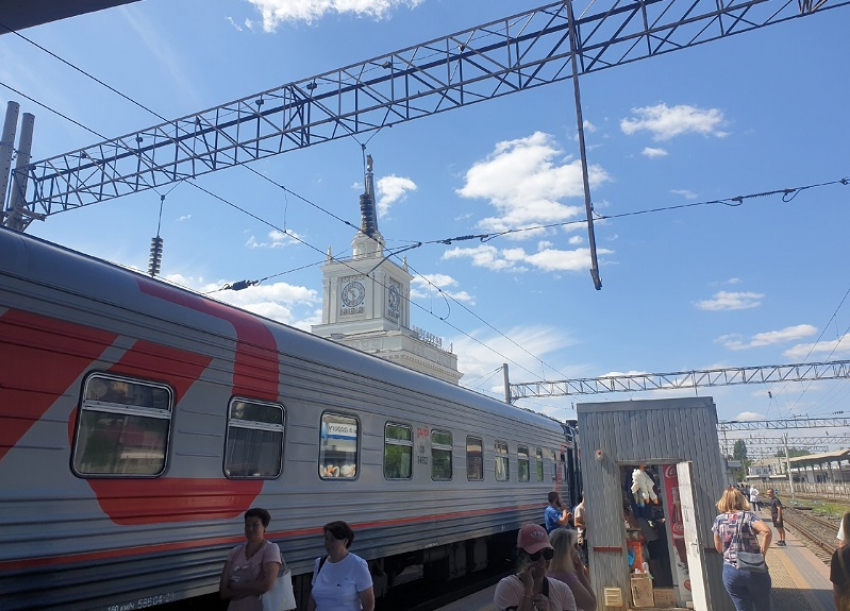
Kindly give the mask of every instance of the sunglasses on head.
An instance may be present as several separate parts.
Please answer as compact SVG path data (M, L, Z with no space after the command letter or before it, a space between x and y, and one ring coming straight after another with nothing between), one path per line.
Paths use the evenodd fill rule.
M551 560L554 555L554 550L551 548L545 548L532 554L528 554L531 561L534 562L538 561L541 557L541 556L547 560Z

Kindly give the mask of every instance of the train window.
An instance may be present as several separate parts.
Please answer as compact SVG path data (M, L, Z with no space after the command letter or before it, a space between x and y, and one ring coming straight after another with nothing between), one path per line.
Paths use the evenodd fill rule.
M156 476L162 474L165 469L173 400L173 392L169 387L136 379L103 374L92 374L85 382L74 448L73 466L76 473L82 476Z
M282 456L284 425L283 407L278 404L263 403L235 397L230 403L227 429L224 468L225 476L229 478L277 478L282 470Z
M508 444L504 442L496 441L495 444L495 475L497 481L505 481L509 480L509 467Z
M553 481L557 481L557 477L558 465L556 459L556 455L554 451L550 450L550 459L552 466L552 474L551 478Z
M526 446L517 446L518 481L529 481L530 477L530 469L528 447Z
M451 432L436 430L432 430L431 435L431 444L432 480L451 480L453 475L452 468L452 459L453 445Z
M467 468L467 474L468 480L483 480L484 476L483 459L483 440L479 438L467 437L467 452L466 456Z
M541 483L544 479L544 475L543 452L541 448L536 448L536 457L537 461L536 464L537 480Z
M319 473L323 479L338 478L354 478L357 470L359 426L358 421L353 417L336 414L327 413L322 415L320 436Z
M389 479L408 479L412 477L412 460L413 452L412 427L408 425L394 424L387 423L385 427L384 466L384 476Z

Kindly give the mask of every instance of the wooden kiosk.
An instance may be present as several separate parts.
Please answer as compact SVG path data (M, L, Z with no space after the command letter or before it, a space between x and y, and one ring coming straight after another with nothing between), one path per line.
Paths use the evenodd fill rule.
M639 608L692 608L698 611L735 611L722 582L722 558L714 549L711 527L717 513L715 505L727 485L716 431L717 419L712 397L689 398L577 404L577 411L583 485L586 502L588 549L591 577L599 602L599 610ZM629 566L627 522L639 519L643 529L651 525L656 562L652 565L665 569L648 581L641 567ZM655 483L653 498L631 492L632 481L640 481L634 470L646 471ZM647 590L651 585L657 594L654 598ZM662 582L669 587L662 589L656 586Z

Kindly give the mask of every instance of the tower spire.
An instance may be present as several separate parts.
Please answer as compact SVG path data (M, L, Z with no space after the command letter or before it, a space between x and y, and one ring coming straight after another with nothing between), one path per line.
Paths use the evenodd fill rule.
M367 236L376 240L380 237L375 206L375 195L373 171L373 161L371 155L366 155L366 161L365 186L365 192L360 196L361 218L361 232Z
M375 192L373 170L373 161L371 155L366 155L365 181L365 192L360 196L361 226L359 231L352 241L353 254L355 258L369 256L382 258L385 242L378 228L378 222L375 201Z

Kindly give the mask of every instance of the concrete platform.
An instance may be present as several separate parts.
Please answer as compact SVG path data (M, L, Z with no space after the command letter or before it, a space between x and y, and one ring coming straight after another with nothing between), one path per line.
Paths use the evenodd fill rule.
M834 611L832 592L832 585L829 579L829 567L820 560L806 547L798 539L793 532L786 531L786 547L780 547L773 544L769 550L766 558L772 580L772 611ZM495 584L475 594L441 608L439 611L498 611L493 603ZM600 605L596 611L605 611L606 608ZM657 611L676 611L673 609L665 609ZM652 609L643 609L640 611L656 611ZM770 526L769 515L766 523ZM774 531L774 541L778 540Z

